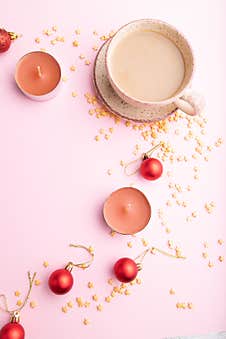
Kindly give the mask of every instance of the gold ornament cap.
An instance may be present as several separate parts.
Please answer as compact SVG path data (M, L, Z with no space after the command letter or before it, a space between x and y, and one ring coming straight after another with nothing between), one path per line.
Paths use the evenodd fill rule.
M18 311L16 311L12 313L11 316L10 322L13 323L19 323L20 321L20 312Z

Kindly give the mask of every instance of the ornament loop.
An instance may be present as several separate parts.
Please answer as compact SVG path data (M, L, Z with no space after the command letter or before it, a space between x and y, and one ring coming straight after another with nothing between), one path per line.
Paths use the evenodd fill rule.
M130 172L128 172L128 169L129 167L137 162L142 161L151 157L153 152L163 145L163 143L161 142L155 146L148 151L142 154L140 157L125 164L124 168L124 172L127 176L131 176L138 172L139 171L139 167L137 167L134 171Z
M72 268L74 267L83 268L81 269L86 269L91 266L92 263L94 259L94 253L92 248L90 246L89 248L83 245L79 245L69 244L70 247L79 248L83 249L88 252L91 258L87 261L79 263L74 263L70 261L67 265L66 268L67 269L71 272Z
M11 315L11 319L13 319L19 316L20 311L24 308L27 303L30 296L31 292L34 282L36 276L36 272L31 276L30 272L28 272L28 274L29 286L28 291L21 306L16 309L12 310L10 310L8 306L8 302L7 298L4 294L0 295L0 299L4 300L3 301L3 306L4 307L0 306L0 310L1 310Z
M148 252L149 252L153 253L158 252L166 256L177 259L186 259L186 257L179 254L174 255L174 254L169 253L161 249L154 247L150 247L144 251L135 258L135 262L137 263L138 270L141 270L142 268L142 263L144 258Z
M151 158L152 155L154 151L155 151L163 145L163 142L161 142L155 146L148 151L143 154L143 160L150 158Z
M136 262L138 266L138 270L140 266L140 269L142 269L142 265L141 265L144 258L149 251L150 250L149 248L147 249L140 254L135 258L135 262Z

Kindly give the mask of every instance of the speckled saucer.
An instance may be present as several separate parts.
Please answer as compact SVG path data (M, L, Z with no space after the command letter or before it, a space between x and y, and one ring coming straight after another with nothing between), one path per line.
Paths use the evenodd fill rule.
M111 86L109 81L107 77L105 62L105 56L108 45L110 41L109 40L103 44L98 53L95 60L93 72L93 76L94 84L98 97L103 104L109 111L126 119L132 120L138 122L152 122L164 119L170 114L174 112L177 108L173 105L169 108L170 107L162 107L161 110L151 111L147 109L141 109L133 106L127 103L120 98L116 93Z

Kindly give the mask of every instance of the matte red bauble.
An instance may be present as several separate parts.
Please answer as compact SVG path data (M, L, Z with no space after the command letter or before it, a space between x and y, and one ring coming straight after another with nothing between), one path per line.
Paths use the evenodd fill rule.
M121 282L127 283L133 281L136 277L138 272L138 268L137 263L133 260L129 258L121 258L115 263L114 268L114 272L117 279Z
M64 269L59 269L55 271L50 275L48 283L49 285L49 287L53 293L60 295L62 295L70 291L73 285L73 277L70 271L66 268Z
M155 180L159 178L162 175L163 169L162 163L157 159L155 158L147 158L142 161L140 168L140 172L143 177L148 180Z
M23 326L16 322L10 322L3 327L0 332L0 339L24 339L25 337L25 332Z

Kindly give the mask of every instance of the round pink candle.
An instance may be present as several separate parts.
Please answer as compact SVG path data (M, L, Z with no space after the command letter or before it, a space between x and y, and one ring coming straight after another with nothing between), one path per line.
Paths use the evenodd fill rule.
M29 97L33 99L40 100L46 100L51 98L56 95L56 90L60 82L61 76L61 70L60 66L54 57L48 53L39 51L35 51L27 54L22 57L17 64L16 68L15 79L18 86L23 93Z
M149 221L151 216L151 207L147 198L142 192L137 189L130 187L124 187L113 192L108 198L105 202L104 206L103 211L104 218L109 227L115 231L122 234L134 234L140 231L145 228Z

